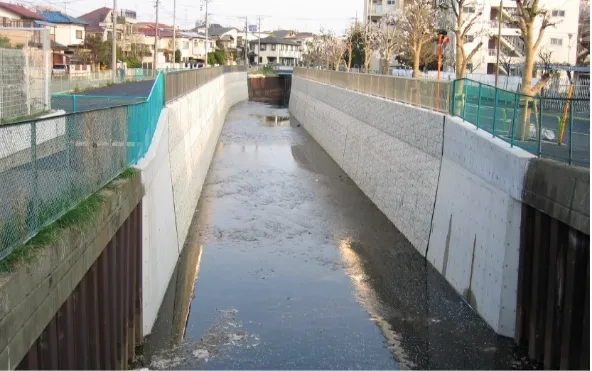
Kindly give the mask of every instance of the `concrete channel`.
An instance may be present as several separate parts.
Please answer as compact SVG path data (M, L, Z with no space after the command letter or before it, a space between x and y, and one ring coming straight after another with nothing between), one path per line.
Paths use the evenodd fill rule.
M165 369L508 369L537 367L510 339L498 336L421 256L401 233L290 115L287 108L252 102L243 102L229 112L180 258L152 331L140 351L138 368Z

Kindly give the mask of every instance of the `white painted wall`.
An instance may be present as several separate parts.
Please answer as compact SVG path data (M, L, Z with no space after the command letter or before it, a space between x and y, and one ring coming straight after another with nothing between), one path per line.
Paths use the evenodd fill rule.
M148 153L138 164L145 189L143 204L143 332L146 336L151 332L179 255L182 250L210 163L228 110L236 103L248 99L247 80L246 73L232 73L223 75L178 100L169 103L162 112Z
M81 45L84 43L85 35L85 27L80 25L68 24L59 24L54 27L55 33L55 42L68 46L69 45ZM81 32L82 36L81 38L77 38L77 30Z

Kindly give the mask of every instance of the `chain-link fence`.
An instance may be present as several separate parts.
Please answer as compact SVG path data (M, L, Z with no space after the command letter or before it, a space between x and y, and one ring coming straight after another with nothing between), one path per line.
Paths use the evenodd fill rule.
M141 103L45 118L0 126L0 214L0 260L43 228L54 221L82 200L98 190L145 154L151 142L164 102L164 81L161 74L154 82L151 95Z
M66 73L52 76L50 84L51 93L79 92L85 90L107 86L113 83L112 70L106 70L104 71L90 71L83 73L75 73L77 74ZM125 83L152 80L156 77L157 72L152 70L140 69L121 69L117 71L117 77L114 83Z
M578 99L531 97L508 91L467 79L453 81L454 100L451 105L452 113L501 139L526 150L532 154L582 166L589 166L590 144L590 99Z
M376 96L413 105L440 112L448 112L451 92L451 84L446 81L437 82L439 81L417 79L384 75L378 75L314 69L294 68L294 75L305 78Z
M50 67L49 34L49 29L21 29L0 27L0 123L11 122L34 116L49 110L50 106L47 88L49 80Z
M208 82L225 73L238 72L247 72L247 65L240 65L236 66L223 66L171 72L165 73L165 102L169 102L190 92L196 89L200 86Z

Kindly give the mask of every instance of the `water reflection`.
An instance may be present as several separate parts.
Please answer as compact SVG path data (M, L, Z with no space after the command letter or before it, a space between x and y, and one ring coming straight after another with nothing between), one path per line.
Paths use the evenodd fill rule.
M272 115L268 115L270 116L263 116L261 122L261 126L266 127L286 127L290 126L290 117L286 116Z
M150 354L156 350L172 347L182 342L185 336L186 327L194 288L198 275L201 262L201 258L203 249L201 245L186 245L180 257L162 302L157 319L155 323L151 334L147 337L145 353Z

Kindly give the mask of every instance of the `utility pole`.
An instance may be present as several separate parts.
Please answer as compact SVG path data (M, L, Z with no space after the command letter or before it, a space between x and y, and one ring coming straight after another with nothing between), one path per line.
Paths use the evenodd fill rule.
M210 0L204 0L205 2L205 51L205 67L208 67L208 33L209 29L208 22L208 4Z
M258 51L257 55L258 59L257 61L257 65L259 65L261 61L262 61L260 56L261 46L261 18L259 15L258 22Z
M112 22L113 26L112 39L112 82L115 83L117 76L117 55L116 57L117 43L117 0L113 0L113 6L112 15L113 19Z
M173 17L173 61L176 67L176 22L176 0L174 0Z
M497 48L496 55L497 53L496 59L496 63L495 84L496 89L498 85L499 73L500 50L501 46L501 28L502 18L503 4L503 0L500 0L500 6L498 14L498 39Z
M245 65L247 66L249 65L248 60L248 17L245 17L245 38L244 45L245 61Z
M153 65L153 70L157 70L157 65L158 45L158 39L159 33L158 26L159 6L159 0L156 0L156 12L155 27L154 25L155 31L155 42L154 46Z

